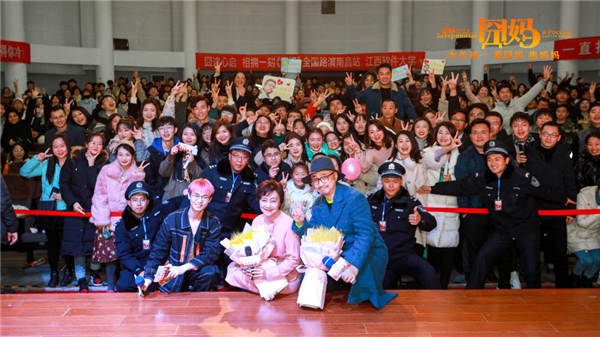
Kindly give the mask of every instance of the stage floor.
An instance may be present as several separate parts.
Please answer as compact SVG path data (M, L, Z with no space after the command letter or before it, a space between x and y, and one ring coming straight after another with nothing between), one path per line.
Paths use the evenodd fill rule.
M448 336L600 336L600 291L593 289L542 289L538 290L494 290L398 291L399 296L389 305L378 311L369 304L346 305L346 293L328 294L325 311L299 309L295 303L296 295L282 296L268 303L253 294L240 292L188 293L180 294L154 294L142 299L133 293L94 293L10 294L1 296L1 336L193 336L318 336L327 335Z

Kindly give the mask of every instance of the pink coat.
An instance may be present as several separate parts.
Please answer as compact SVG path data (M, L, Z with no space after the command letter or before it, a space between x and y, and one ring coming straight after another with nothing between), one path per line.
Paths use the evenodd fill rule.
M132 182L145 179L145 172L137 172L137 166L134 162L127 171L123 172L119 163L115 161L102 168L97 178L92 200L91 215L90 221L97 226L111 225L111 230L114 230L115 224L121 217L110 217L110 212L122 212L126 206L125 192L127 188Z
M267 280L276 280L285 277L289 285L280 292L284 294L297 292L300 284L300 278L296 268L300 262L300 242L298 237L291 229L293 219L282 211L272 224L265 223L264 215L260 215L253 220L252 225L253 228L262 227L271 234L276 243L269 259L261 265L265 272ZM249 290L258 294L258 291L253 280L246 276L238 265L233 261L228 267L226 281L233 286Z

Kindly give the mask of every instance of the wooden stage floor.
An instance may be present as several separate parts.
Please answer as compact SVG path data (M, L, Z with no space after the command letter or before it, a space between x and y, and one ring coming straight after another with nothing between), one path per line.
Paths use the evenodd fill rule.
M600 291L596 289L493 290L398 291L399 295L391 304L378 312L369 304L347 305L345 293L329 294L324 312L296 307L296 295L283 296L268 304L253 294L238 292L191 293L177 294L154 294L142 299L133 293L94 293L13 294L1 296L1 336L205 336L320 336L324 335L449 336L600 336Z

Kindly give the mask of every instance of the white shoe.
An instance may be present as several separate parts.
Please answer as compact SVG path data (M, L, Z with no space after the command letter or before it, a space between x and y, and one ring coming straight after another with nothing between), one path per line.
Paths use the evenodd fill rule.
M518 272L516 271L512 271L510 277L511 290L512 289L521 289L521 285Z

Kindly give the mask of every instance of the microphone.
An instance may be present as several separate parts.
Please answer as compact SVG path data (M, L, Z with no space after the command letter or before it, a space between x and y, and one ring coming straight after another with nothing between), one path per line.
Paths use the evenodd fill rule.
M245 252L246 256L252 256L252 250L250 246L246 246L245 248Z

